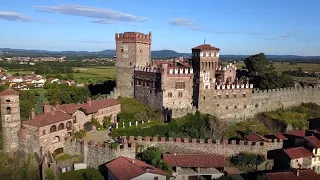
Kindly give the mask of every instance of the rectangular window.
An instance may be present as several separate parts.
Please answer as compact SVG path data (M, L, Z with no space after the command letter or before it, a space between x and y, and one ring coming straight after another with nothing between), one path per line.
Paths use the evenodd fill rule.
M182 92L179 92L178 95L178 97L182 97L183 96Z
M46 133L44 129L43 131L43 135L47 134Z
M78 122L76 120L76 116L74 116L73 119L73 123L74 123Z
M185 82L176 82L175 84L175 88L178 89L185 89Z
M158 180L158 179L157 175L155 178L154 176L154 180Z

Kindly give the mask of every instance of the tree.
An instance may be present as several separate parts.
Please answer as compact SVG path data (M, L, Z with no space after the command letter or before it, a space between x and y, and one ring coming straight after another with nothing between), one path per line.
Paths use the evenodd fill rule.
M266 73L268 71L271 69L270 64L270 63L267 59L264 53L261 53L247 57L244 61L245 64L248 70L248 72L250 75L254 75L254 76Z
M274 70L273 64L268 61L266 57L263 53L258 54L250 56L245 59L245 63L248 70L248 76L250 77L251 81L255 86L256 87L262 89L271 89L288 87L292 87L294 84L293 80L290 76L283 74L279 74L275 71Z
M38 99L36 104L35 105L35 113L38 114L42 114L43 112L43 106L44 104L47 100L43 94L40 94L39 98Z
M261 154L255 154L243 152L240 153L230 158L230 162L235 165L244 166L256 166L256 167L261 164L265 161L265 156Z
M171 167L165 162L162 160L161 155L162 157L162 152L159 148L153 147L149 147L144 151L140 153L137 154L138 159L139 159L147 163L148 164L152 165L161 169L169 173L173 172L172 171Z

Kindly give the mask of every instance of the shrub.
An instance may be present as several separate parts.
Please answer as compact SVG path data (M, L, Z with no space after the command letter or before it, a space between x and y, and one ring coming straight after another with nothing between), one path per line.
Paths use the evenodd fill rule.
M258 165L262 164L265 160L265 156L260 154L254 154L243 152L240 153L230 158L230 162L235 165L244 166L249 166Z
M102 126L95 118L92 118L91 121L93 126L94 126L99 130L104 130L103 124Z
M91 168L86 168L88 169L76 170L67 172L60 174L60 180L69 180L73 179L82 180L104 180L103 176L100 173L97 169Z
M82 129L81 130L74 133L73 136L73 137L77 139L81 139L86 136L86 130Z
M45 174L46 180L55 180L55 176L53 170L49 168L47 170L46 168Z

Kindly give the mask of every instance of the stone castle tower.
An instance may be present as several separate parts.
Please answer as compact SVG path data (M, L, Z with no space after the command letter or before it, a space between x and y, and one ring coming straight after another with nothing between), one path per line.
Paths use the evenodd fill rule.
M116 62L117 74L116 85L119 92L122 97L133 97L134 93L134 83L133 79L134 73L134 66L149 66L151 59L151 31L149 34L145 34L136 32L124 32L126 33L115 34L116 48Z
M215 83L215 72L217 65L218 67L219 59L219 53L220 49L212 46L208 44L203 44L192 49L192 65L194 72L193 104L194 106L198 107L198 103L199 99L198 99L202 89L214 89Z
M0 93L1 113L2 128L3 140L3 150L8 153L15 152L19 149L20 130L21 124L20 115L19 96L19 92L18 92L14 90L8 89L6 90L5 90Z

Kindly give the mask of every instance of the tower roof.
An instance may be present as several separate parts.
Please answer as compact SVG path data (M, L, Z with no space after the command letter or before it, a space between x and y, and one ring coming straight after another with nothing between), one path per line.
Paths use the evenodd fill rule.
M201 45L200 45L196 47L192 48L192 50L221 50L218 48L214 47L209 44L203 44Z
M17 95L16 96L20 95L19 94L19 92L12 89L7 89L3 91L0 93L0 96Z

